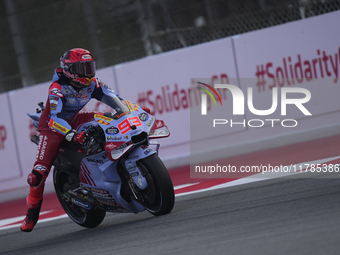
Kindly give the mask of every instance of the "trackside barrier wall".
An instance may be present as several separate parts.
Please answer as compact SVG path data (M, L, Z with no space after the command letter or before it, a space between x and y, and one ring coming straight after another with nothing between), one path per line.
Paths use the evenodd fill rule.
M96 76L124 97L142 106L148 106L154 116L165 121L171 132L171 137L158 140L161 144L160 156L169 168L189 164L190 145L199 148L194 156L199 161L205 161L263 149L271 148L337 134L340 133L340 83L339 78L340 56L340 11L327 14L270 28L218 40L98 70ZM294 128L286 129L278 127L273 128L268 125L260 129L240 126L236 133L225 127L218 127L218 136L211 134L202 134L202 140L190 141L190 109L194 107L200 108L200 95L195 92L196 82L201 78L208 78L210 85L219 84L232 84L238 86L247 96L247 87L253 87L254 105L258 109L269 109L272 103L272 88L299 87L309 89L313 98L306 106L313 116L303 116L298 109L287 108L298 121L299 125ZM36 133L26 112L33 113L37 107L37 102L46 101L49 82L34 86L1 94L0 101L2 112L0 120L0 158L2 163L0 179L0 202L10 199L7 192L24 188L25 192L17 196L26 196L28 189L26 178L32 168L35 159L36 147L29 139L30 135ZM93 110L106 111L106 106L91 100L84 110L89 111ZM224 105L232 107L231 92L222 98ZM270 118L282 119L279 106ZM216 144L216 150L210 151L203 150L206 144ZM247 121L258 117L246 111L244 118ZM46 190L52 190L52 175L47 180Z

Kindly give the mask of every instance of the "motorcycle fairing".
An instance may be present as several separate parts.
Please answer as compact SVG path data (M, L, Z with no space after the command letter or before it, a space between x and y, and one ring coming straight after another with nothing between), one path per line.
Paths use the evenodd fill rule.
M102 198L100 202L107 205L113 205L116 203L120 206L131 212L136 213L146 210L143 206L134 200L132 200L129 202L124 199L121 194L122 182L120 177L117 171L115 171L118 161L110 161L107 157L105 151L103 152L92 156L88 156L83 159L81 163L80 170L80 185L90 190L93 189L98 189L108 191L111 196L106 199Z
M145 205L140 204L139 199L135 192L137 187L143 190L149 186L145 178L148 171L145 169L139 169L137 161L158 153L159 145L156 141L150 141L149 139L165 137L169 136L169 132L163 121L159 121L135 104L118 100L113 103L117 105L112 113L98 113L94 115L94 120L80 125L77 129L78 132L87 131L93 135L92 139L88 141L87 145L80 149L74 149L72 145L80 146L76 144L65 143L65 148L60 148L58 158L66 158L55 162L58 167L72 171L79 175L80 187L76 188L72 187L68 190L70 197L66 196L75 204L85 209L92 209L92 205L102 207L103 205L105 211L129 212L137 213L145 210ZM43 109L34 114L28 114L33 121L33 125L37 128L42 110L44 110L43 103L38 104ZM125 167L130 176L129 177L125 174L121 175L124 171L118 167ZM149 145L156 145L156 151L149 147ZM92 199L86 195L91 194L95 200ZM95 128L101 128L102 133ZM33 141L37 144L36 137ZM130 190L133 194L128 194ZM121 176L125 179L122 181Z
M137 161L150 156L156 153L156 151L151 148L150 147L145 145L140 145L142 146L136 146L133 151L131 151L128 155L127 159L125 161L125 166L135 183L141 190L143 190L148 187L148 185L147 181L141 172L137 165Z

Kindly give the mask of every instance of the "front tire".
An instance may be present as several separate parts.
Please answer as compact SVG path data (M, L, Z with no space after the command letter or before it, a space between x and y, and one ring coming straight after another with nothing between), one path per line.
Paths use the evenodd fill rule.
M172 181L168 172L166 168L163 163L155 153L149 157L143 159L137 162L138 166L141 170L142 173L148 172L145 176L147 180L148 184L148 188L140 192L144 200L144 205L147 210L154 215L157 216L168 214L172 211L175 201L175 197L173 185Z
M55 167L53 176L54 180L54 186L58 199L64 210L67 214L74 222L83 227L89 228L93 228L98 226L102 222L107 212L98 208L89 210L86 210L80 207L69 201L69 203L62 198L62 194L66 192L73 186L77 183L79 186L79 178L78 174L67 171L61 170Z

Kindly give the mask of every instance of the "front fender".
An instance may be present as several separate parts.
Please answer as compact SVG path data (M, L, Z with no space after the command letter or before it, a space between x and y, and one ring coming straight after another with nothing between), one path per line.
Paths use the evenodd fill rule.
M156 151L148 146L142 145L140 146L136 146L129 154L126 160L125 161L125 166L135 183L139 188L143 190L148 187L148 184L143 174L138 167L136 162L142 159L150 156L157 153L156 152Z

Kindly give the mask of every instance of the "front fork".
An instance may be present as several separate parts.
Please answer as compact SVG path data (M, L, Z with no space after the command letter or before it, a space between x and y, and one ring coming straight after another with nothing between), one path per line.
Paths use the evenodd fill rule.
M147 172L145 172L144 168L142 169L139 168L137 163L138 161L150 156L154 154L158 154L159 144L157 143L152 143L152 145L156 145L156 150L155 150L148 146L144 145L136 146L131 153L128 154L127 158L126 158L122 160L125 167L134 182L139 189L143 190L148 187L148 184L146 179L145 178Z

